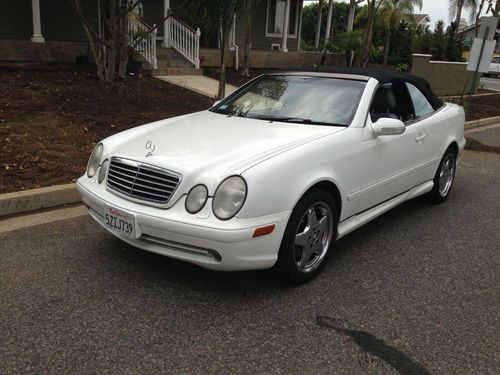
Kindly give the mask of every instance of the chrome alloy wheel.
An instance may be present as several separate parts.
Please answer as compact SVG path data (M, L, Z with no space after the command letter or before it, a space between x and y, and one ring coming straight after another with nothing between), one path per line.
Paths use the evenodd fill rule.
M453 183L454 176L455 170L454 156L452 153L448 153L442 163L440 172L439 173L439 192L442 197L445 197L449 192Z
M305 212L299 222L296 232L294 244L294 255L297 268L302 272L307 273L316 269L322 262L327 253L332 240L333 232L333 216L330 208L326 203L318 202L310 206Z

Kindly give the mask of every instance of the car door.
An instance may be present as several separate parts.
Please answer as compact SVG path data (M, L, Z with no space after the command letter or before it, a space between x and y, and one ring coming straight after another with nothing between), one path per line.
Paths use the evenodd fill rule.
M375 93L373 103L362 136L360 157L362 161L359 171L361 178L361 189L349 198L359 198L359 205L358 212L365 211L410 189L417 184L418 178L412 174L412 168L421 161L422 155L415 145L424 133L422 128L426 125L416 121L412 103L406 88L402 83L382 85ZM407 126L405 132L399 135L392 135L376 136L372 129L372 123L376 122L381 115L387 117L398 118L407 123L414 122L411 126ZM394 106L389 104L386 111L383 105L379 108L374 108L379 90L387 90L389 87L395 100Z

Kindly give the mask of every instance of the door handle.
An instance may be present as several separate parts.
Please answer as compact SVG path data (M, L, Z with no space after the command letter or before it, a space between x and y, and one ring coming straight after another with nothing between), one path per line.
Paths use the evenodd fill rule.
M415 139L415 140L418 144L419 143L423 142L426 138L428 136L425 134L423 134L418 136Z

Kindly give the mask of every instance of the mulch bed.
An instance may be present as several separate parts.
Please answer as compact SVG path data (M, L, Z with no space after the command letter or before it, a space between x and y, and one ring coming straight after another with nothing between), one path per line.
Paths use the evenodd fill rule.
M56 71L0 71L0 193L73 182L84 173L89 155L95 144L104 138L123 130L153 121L209 108L213 103L212 99L152 78L139 79L133 76L124 83L122 93L108 92L93 74L80 70L60 70ZM466 119L471 120L500 115L500 95L474 97ZM230 68L227 72L227 82L238 86L268 70L252 68L250 77L245 77ZM205 70L206 75L218 78L218 70Z
M459 98L450 99L444 99L445 101L450 102L456 103L462 105L466 108L466 117L467 121L480 119L489 117L500 116L500 91L499 93L488 95L475 96L471 98L471 103L468 102L468 96L464 96L463 100L461 102Z
M139 79L133 76L124 83L122 93L108 92L96 78L94 74L79 70L61 70L57 71L0 71L0 193L8 192L73 182L84 173L89 155L96 143L108 136L123 130L153 121L209 108L213 103L212 99L152 78Z

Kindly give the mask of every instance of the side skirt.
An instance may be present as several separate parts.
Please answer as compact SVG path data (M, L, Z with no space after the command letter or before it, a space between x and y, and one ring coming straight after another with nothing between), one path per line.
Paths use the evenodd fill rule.
M432 190L434 184L432 180L430 180L413 188L410 190L361 213L352 216L338 224L338 229L337 240L372 220L391 209L403 202L424 194Z

